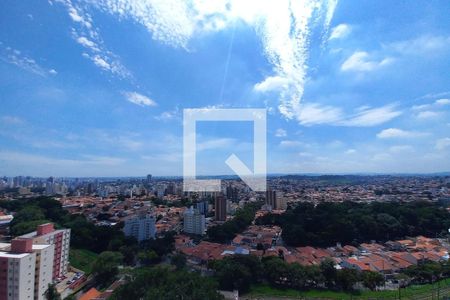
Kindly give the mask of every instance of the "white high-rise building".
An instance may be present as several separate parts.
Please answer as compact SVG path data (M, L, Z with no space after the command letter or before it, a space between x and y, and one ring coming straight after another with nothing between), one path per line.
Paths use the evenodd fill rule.
M191 206L190 208L185 210L183 216L184 214L184 232L193 234L202 235L205 233L206 226L205 223L205 217L204 215L200 213L198 209L195 209Z
M33 239L23 239L20 238L12 240L11 244L7 243L0 243L0 299L15 300L26 300L31 299L42 300L46 299L45 294L49 285L52 281L53 267L54 245L33 244Z
M54 280L61 277L66 274L68 270L69 260L70 238L70 229L59 229L55 230L53 223L47 223L38 226L36 231L20 236L20 238L28 238L32 239L33 244L47 244L54 245L54 251L52 279Z
M133 216L125 220L124 225L123 231L126 236L132 236L136 238L139 242L145 240L152 238L155 238L156 232L155 220L154 216L149 214L145 213Z

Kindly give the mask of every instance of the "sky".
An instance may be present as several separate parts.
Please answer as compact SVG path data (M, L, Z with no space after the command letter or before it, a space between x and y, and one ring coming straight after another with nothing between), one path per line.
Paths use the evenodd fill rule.
M183 162L183 108L267 108L267 168L269 173L427 173L450 171L450 6L447 0L387 1L351 0L140 0L76 0L25 1L3 0L0 5L0 175L63 176L105 176L182 175ZM224 162L233 152L252 170L253 130L251 122L200 122L197 127L197 174L202 175L234 174Z

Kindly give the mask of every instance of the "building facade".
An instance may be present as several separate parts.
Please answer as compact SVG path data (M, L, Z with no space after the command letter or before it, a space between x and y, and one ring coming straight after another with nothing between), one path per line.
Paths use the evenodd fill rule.
M155 219L153 215L147 214L140 214L135 216L134 216L125 220L124 225L123 231L126 236L132 236L136 238L140 242L148 239L155 238L156 232Z
M266 192L266 205L270 205L271 207L271 209L277 209L276 206L276 199L277 199L276 195L276 191L272 190L273 189L268 189Z
M215 220L218 221L226 221L227 213L227 202L224 196L222 195L218 195L216 196L215 197Z
M19 238L32 239L33 244L45 244L54 245L53 271L52 275L52 279L55 280L62 277L67 273L69 264L70 236L70 229L59 229L55 230L53 223L47 223L38 226L36 231L21 236Z
M202 235L205 233L206 225L205 220L205 216L197 209L195 209L191 206L190 208L185 210L183 215L184 217L184 232L187 233L193 234Z
M46 299L45 294L50 283L52 283L54 249L54 245L34 245L32 239L26 239L18 238L11 241L11 244L7 243L0 243L0 299L11 300L42 300Z

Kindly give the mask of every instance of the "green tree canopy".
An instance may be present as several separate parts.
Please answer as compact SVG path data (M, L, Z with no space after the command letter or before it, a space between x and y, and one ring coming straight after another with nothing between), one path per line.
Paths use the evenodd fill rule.
M117 252L106 251L101 253L97 258L93 264L92 270L96 280L99 284L104 286L111 282L115 277L118 273L118 267L122 262L123 258L122 254Z

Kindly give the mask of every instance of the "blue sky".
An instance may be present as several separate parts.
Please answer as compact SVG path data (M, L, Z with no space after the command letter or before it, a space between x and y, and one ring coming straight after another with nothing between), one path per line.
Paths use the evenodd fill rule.
M182 175L182 111L186 108L268 108L267 138L268 172L273 173L354 173L365 172L388 173L450 171L450 6L447 1L379 1L311 0L307 1L179 0L92 0L24 1L4 0L0 12L0 175L67 176L140 176L149 173L156 175ZM216 122L198 126L197 168L200 174L228 174L233 173L223 161L232 153L236 153L248 166L252 167L252 124Z

